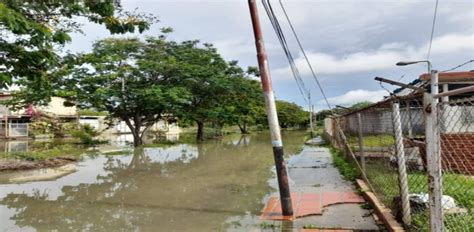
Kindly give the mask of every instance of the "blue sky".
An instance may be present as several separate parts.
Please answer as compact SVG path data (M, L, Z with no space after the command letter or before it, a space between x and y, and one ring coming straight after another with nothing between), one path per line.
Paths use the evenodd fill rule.
M348 106L363 100L376 101L389 94L372 78L379 76L397 80L408 82L418 77L427 68L422 64L403 67L394 66L396 62L402 60L422 60L426 59L432 24L435 0L332 0L282 0L313 66L326 92L331 104L338 104ZM176 30L169 37L176 41L198 39L204 42L213 43L227 60L238 60L241 66L257 66L256 54L247 2L243 0L146 0L140 1L122 0L122 4L125 10L151 13L159 17L160 22L152 26L151 30L135 36L158 35L161 27L169 26ZM444 70L474 58L474 1L468 0L439 1L437 20L430 59L435 69ZM288 68L288 63L265 14L260 1L258 2L276 98L294 102L307 107ZM316 110L323 109L324 105L319 91L306 65L281 11L277 0L272 1L283 28L306 86L311 92ZM66 48L72 51L90 51L93 41L109 36L108 32L99 25L94 25L84 21L84 34L75 34L72 41ZM472 70L474 67L472 63L460 70ZM395 88L391 86L386 87L390 90Z

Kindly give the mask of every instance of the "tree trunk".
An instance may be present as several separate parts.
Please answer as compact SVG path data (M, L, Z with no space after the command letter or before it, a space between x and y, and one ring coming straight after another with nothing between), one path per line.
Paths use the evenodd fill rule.
M247 130L247 126L245 122L243 125L238 124L238 126L241 132L241 134L249 134L249 131Z
M204 123L199 121L196 121L197 123L198 128L196 138L197 141L203 141L204 139Z
M142 145L143 145L142 137L140 133L140 131L141 125L135 125L135 132L133 133L134 141L134 147L138 147Z
M142 145L143 145L142 139L140 133L141 124L136 122L138 120L134 120L136 124L132 125L129 118L124 119L124 120L129 128L133 136L133 143L134 147L138 147Z

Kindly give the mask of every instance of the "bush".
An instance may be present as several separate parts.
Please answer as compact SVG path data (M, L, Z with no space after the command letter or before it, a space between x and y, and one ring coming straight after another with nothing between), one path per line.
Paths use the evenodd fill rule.
M94 139L95 135L96 136L100 134L91 126L87 124L79 126L81 128L77 130L73 130L71 134L73 137L79 139L79 141L83 144L95 144L99 142L99 141Z

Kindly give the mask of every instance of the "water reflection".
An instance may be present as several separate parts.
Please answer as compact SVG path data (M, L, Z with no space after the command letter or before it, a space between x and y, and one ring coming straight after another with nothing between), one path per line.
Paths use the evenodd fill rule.
M0 152L17 152L28 151L28 147L29 141L27 140L14 140L8 141L2 140L4 141L0 141Z
M272 190L267 183L272 177L273 158L268 136L264 134L257 134L245 137L231 137L197 145L182 144L170 147L137 149L131 154L123 156L100 156L90 157L79 163L77 172L55 181L47 181L40 184L34 182L17 185L0 185L0 230L11 229L35 229L41 231L91 230L98 231L218 231L239 229L244 231L258 223L257 215L263 206L263 200ZM295 152L302 144L303 133L294 132L286 134L287 153Z

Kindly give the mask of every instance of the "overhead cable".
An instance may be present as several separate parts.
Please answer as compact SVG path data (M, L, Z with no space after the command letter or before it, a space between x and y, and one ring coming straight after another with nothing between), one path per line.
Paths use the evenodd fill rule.
M443 71L441 71L441 73L448 72L455 70L461 67L470 63L474 62L474 58L473 60L470 60L454 67Z
M282 9L287 20L288 24L289 24L294 36L295 37L299 47L309 67L313 77L316 82L327 105L330 110L331 108L331 107L321 84L318 79L312 66L308 58L300 40L294 28L283 4L281 0L279 2Z
M294 78L297 84L298 88L304 99L307 104L310 101L306 99L309 98L309 92L305 86L298 69L295 63L292 55L289 48L285 37L278 20L274 13L273 9L269 0L262 0L263 5L274 30L281 45L284 51L286 57L288 61Z
M427 60L429 60L431 52L432 43L434 35L436 21L438 5L438 0L436 0L435 6L433 19L432 23L432 27L431 31L430 40L428 48L427 56Z

